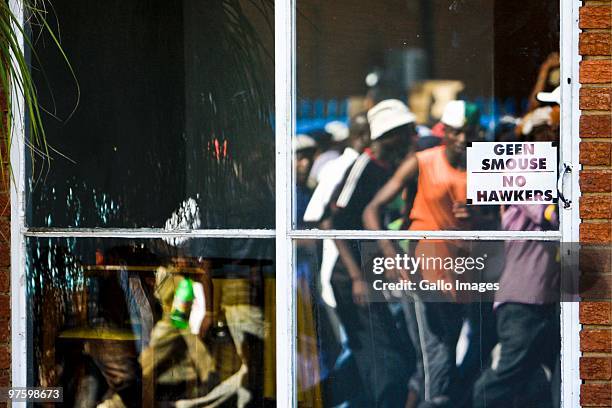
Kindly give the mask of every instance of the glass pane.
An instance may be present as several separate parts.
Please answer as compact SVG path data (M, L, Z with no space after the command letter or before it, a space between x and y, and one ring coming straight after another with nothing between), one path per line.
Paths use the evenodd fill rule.
M172 8L164 1L128 2L71 1L57 0L52 7L62 45L75 72L75 79L48 37L35 38L34 75L44 110L44 122L52 159L49 163L35 154L29 176L28 225L39 227L147 227L188 228L273 228L274 210L273 58L273 3L225 0L216 2L187 0L173 3Z
M414 407L419 406L467 407L518 406L559 407L560 383L560 302L576 301L577 256L565 256L572 250L576 255L578 246L545 241L415 241L295 240L296 253L298 345L298 397L300 406ZM592 258L603 259L604 250L592 247L589 252Z
M452 0L390 2L297 0L297 133L295 143L295 170L296 174L294 224L296 228L454 230L524 230L558 229L558 223L529 225L513 220L509 225L500 213L500 204L536 204L543 201L554 205L557 147L548 155L547 178L533 169L514 166L522 160L541 157L523 148L527 143L559 141L559 133L559 84L559 2ZM467 147L476 142L521 144L523 151L503 158L503 168L494 168L496 184L492 185L485 174L466 170L468 158ZM486 205L471 203L465 187L471 183L481 190L491 190ZM335 211L347 213L345 220L334 220ZM510 199L503 199L510 190L522 190ZM503 177L513 177L520 181L514 184Z
M90 239L27 239L27 267L29 360L30 386L63 387L64 405L69 406L95 406L103 402L111 406L169 406L179 400L200 406L203 402L239 406L245 402L257 407L269 406L275 399L275 269L273 240L256 240L202 239L186 241Z

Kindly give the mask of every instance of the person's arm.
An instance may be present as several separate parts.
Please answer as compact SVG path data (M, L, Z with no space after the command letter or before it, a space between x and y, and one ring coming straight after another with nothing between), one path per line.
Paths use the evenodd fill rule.
M502 209L497 210L494 206L469 205L464 202L458 202L453 202L452 210L454 217L460 221L469 222L468 226L461 227L477 230L485 230L493 228L499 220L499 218L503 213Z
M205 305L205 315L200 327L200 331L199 336L203 339L214 322L213 295L213 285L212 280L210 276L210 264L207 265L209 266L205 268L205 272L199 276L198 281L202 284L204 293Z
M341 260L347 269L352 280L358 279L362 279L361 272L359 266L354 259L350 250L348 246L344 240L334 240L335 245L338 249L339 255ZM327 230L333 230L333 225L332 218L327 216L319 225L320 229Z
M365 228L371 230L381 230L382 226L380 220L381 209L395 198L399 194L406 184L408 180L415 179L418 175L418 162L416 156L412 155L402 163L391 178L381 189L375 196L365 209L363 215L363 220ZM379 245L385 257L395 257L397 250L391 241L387 240L379 240Z
M367 284L362 274L361 268L355 259L346 240L335 239L334 242L338 250L339 258L347 270L352 282L352 293L354 302L358 305L363 305L367 302L368 290ZM327 218L321 222L320 227L323 229L333 229L333 213L332 216Z
M334 242L338 250L339 256L344 265L345 266L352 281L352 293L354 302L359 305L363 305L367 302L368 289L367 284L362 274L361 268L355 259L346 241L347 240L335 239Z
M537 98L537 94L545 89L547 80L550 72L552 69L557 67L560 65L559 58L559 53L555 52L549 55L542 65L541 65L536 83L533 88L529 97L528 111L532 111L541 105Z
M516 206L519 210L528 217L529 217L532 222L546 229L555 229L559 227L557 209L556 205L552 204L546 205L545 203L540 205L528 205Z
M340 258L341 259L349 274L350 278L354 281L359 280L363 280L363 278L360 266L354 258L352 253L346 240L339 239L335 239L334 242L337 246Z

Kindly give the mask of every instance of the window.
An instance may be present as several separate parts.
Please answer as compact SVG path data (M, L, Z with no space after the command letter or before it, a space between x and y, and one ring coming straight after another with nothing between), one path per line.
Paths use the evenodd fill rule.
M28 328L26 384L41 386L62 386L65 404L80 406L115 400L134 407L206 396L212 403L264 405L276 399L274 208L274 61L273 2L180 2L170 7L161 1L101 3L86 1L76 5L66 1L54 2L55 29L62 34L62 45L76 74L74 79L57 50L44 35L33 46L38 57L32 67L45 115L47 141L61 154L57 165L41 168L35 158L25 172L25 286Z
M409 177L376 208L369 206L377 193L414 151L443 143L444 127L437 127L448 101L461 99L477 107L477 140L502 140L529 105L540 66L551 52L562 54L555 69L547 70L541 92L561 87L559 163L577 164L576 125L577 62L572 59L577 42L576 6L567 0L512 3L471 1L343 2L228 0L219 2L182 1L174 8L160 2L54 2L62 43L77 74L81 100L76 107L77 87L56 53L41 39L35 43L41 66L32 64L47 113L49 143L60 153L48 168L32 170L23 139L12 150L19 164L17 191L13 198L13 298L13 378L16 385L63 386L66 403L118 398L129 404L196 399L239 406L249 401L256 406L334 406L350 400L346 390L365 379L352 404L370 404L384 382L401 381L406 390L395 388L386 397L392 406L408 396L410 373L416 373L425 333L409 330L428 313L452 319L459 366L478 361L460 387L471 390L495 351L495 339L482 334L496 332L491 318L494 297L467 302L465 307L453 302L374 299L359 323L348 319L355 294L350 274L330 285L327 251L353 251L362 273L373 275L381 239L408 255L415 246L432 243L431 255L439 256L452 244L486 252L501 274L505 244L521 242L555 254L564 242L577 241L577 205L558 209L558 221L542 229L504 228L498 206L482 206L472 223L419 225L416 197L424 178ZM340 215L331 214L329 197L316 219L304 218L317 177L315 167L324 172L326 160L340 156L361 125L351 120L389 98L404 101L414 117L410 131L399 145L376 143L341 170L327 170L341 187L330 193ZM574 303L558 304L549 311L551 334L560 350L534 379L551 388L545 403L577 404L577 311ZM562 193L576 201L576 171L561 179ZM416 382L429 385L417 390L417 399L431 398L431 365ZM193 322L181 321L180 306L172 302L184 296L192 305ZM405 358L402 366L371 367L395 354ZM363 192L357 182L364 173L372 180ZM355 344L376 332L366 350ZM373 224L364 222L364 208L370 207ZM348 181L361 156L363 169ZM384 162L380 169L366 168L376 161ZM372 326L362 333L351 324ZM387 355L363 357L367 350ZM564 385L549 385L561 375ZM364 203L349 207L357 195ZM489 343L473 347L476 338ZM477 283L498 283L499 277Z
M55 117L47 116L47 132L51 145L65 156L54 165L36 171L29 179L27 225L37 227L212 229L248 228L253 229L274 229L274 147L272 123L273 107L273 31L264 23L273 11L270 4L260 12L253 6L230 2L217 5L186 1L170 9L160 2L137 4L83 2L76 6L63 1L54 5L63 37L63 46L79 76L72 77L57 49L39 42L37 52L43 65L34 70L41 92L41 104ZM252 41L247 49L237 41L244 37Z

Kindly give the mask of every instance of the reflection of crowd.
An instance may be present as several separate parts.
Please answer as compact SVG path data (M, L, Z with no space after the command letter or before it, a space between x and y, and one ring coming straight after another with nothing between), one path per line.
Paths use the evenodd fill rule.
M268 240L189 240L174 246L160 240L132 242L106 240L102 242L78 242L71 247L53 242L40 244L33 259L32 269L36 275L29 292L35 330L32 339L35 356L35 384L42 387L62 387L64 404L68 406L111 408L169 406L196 407L235 407L262 406L275 398L274 302L273 247ZM192 288L192 295L183 295L187 280ZM182 323L177 325L176 311L181 312Z
M559 283L554 268L558 256L550 247L534 241L508 241L503 256L505 261L494 302L474 304L463 300L452 290L443 294L443 301L426 301L417 293L397 297L394 302L372 301L371 278L364 273L362 248L359 241L337 239L323 241L318 276L298 276L315 282L316 291L311 300L327 312L319 320L331 319L337 327L334 331L342 349L336 361L319 360L323 373L330 372L324 382L323 404L365 407L546 407L558 406L559 314L549 290ZM480 207L466 204L466 147L472 142L485 140L478 107L462 99L447 102L440 120L429 128L416 122L416 117L402 100L386 97L387 93L373 90L368 95L374 100L367 112L352 117L347 129L336 123L327 129L324 146L317 145L320 134L298 135L295 147L297 183L296 195L298 227L310 226L323 229L362 230L402 229L416 231L503 229L509 231L539 231L558 228L557 206L553 204L513 205ZM506 118L496 135L496 141L556 141L559 135L559 88L550 87L547 74L559 59L552 55L543 67L527 114L521 119ZM392 258L401 253L454 257L465 251L465 246L456 240L412 242L402 247L391 240L378 240L378 248L383 256ZM415 276L395 268L385 272L386 281L425 279L432 282L452 280L447 270L424 268ZM309 247L310 255L298 247L298 267L312 261L316 251L309 242L301 244ZM329 340L319 342L320 353L329 359ZM343 395L345 383L354 385Z

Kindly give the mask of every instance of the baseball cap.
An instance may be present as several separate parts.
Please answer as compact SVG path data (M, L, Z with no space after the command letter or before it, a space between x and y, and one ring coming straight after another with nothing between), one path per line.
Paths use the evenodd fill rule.
M395 99L389 99L380 102L370 109L367 114L369 125L370 123L371 140L376 140L389 131L404 125L415 122L416 117L402 101Z
M440 121L445 125L454 128L461 128L467 125L471 125L478 124L480 119L480 113L478 107L474 104L459 100L455 100L447 103Z

